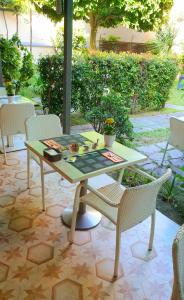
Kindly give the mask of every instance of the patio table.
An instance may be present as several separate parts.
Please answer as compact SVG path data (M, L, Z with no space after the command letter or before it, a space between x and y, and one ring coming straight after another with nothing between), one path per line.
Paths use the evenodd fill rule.
M35 154L43 161L49 165L57 172L67 180L71 183L76 183L81 182L84 186L81 191L81 196L85 195L87 191L85 187L89 178L109 172L123 169L128 166L130 166L143 161L148 157L115 141L112 147L104 147L108 149L108 150L125 159L125 161L113 164L91 172L83 173L80 169L76 168L73 164L63 159L59 161L55 162L51 162L46 159L43 155L43 150L48 147L40 141L28 141L24 143L26 144L27 150L31 150ZM91 211L86 208L85 204L81 203L79 209L76 226L76 229L81 230L87 230L94 227L98 225L101 219L101 214L95 210ZM99 134L94 131L89 131L91 132L80 133L81 136L91 141L92 142L96 142L99 138L99 144L104 144L104 140L103 135ZM72 215L72 208L68 206L64 211L62 218L64 224L70 227L71 223Z

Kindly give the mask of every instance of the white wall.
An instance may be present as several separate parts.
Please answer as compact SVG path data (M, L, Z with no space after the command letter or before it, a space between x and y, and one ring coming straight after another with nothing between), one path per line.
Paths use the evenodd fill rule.
M173 49L175 51L173 52L179 53L184 52L184 0L175 0L174 3L173 7L170 14L170 24L175 27L176 33L176 37Z

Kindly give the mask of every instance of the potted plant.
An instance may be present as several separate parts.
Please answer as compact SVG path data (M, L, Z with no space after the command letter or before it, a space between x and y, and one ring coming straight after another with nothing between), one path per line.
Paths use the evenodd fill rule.
M104 141L106 146L111 147L116 138L116 131L115 122L113 118L107 118L104 123L103 131L104 133Z
M5 85L8 98L8 103L13 103L14 101L15 87L13 82L9 81L5 81Z

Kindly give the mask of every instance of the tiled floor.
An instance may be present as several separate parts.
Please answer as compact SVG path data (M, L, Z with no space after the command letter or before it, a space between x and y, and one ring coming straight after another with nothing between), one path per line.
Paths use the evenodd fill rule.
M172 284L172 263L171 250L172 242L177 230L178 226L158 212L157 215L156 230L153 253L149 254L147 250L149 231L149 219L136 227L122 234L121 261L118 281L111 283L113 267L115 240L115 234L114 227L104 218L99 226L90 231L76 233L74 245L69 246L68 239L68 229L62 225L60 217L64 208L73 201L75 186L60 180L59 174L51 174L46 176L46 189L47 209L44 214L41 210L39 171L38 167L33 163L32 168L33 173L32 180L32 187L30 191L26 190L26 151L21 151L9 154L9 166L3 165L3 157L0 155L0 300L14 299L19 300L121 300L166 300L170 299ZM93 179L92 183L99 186L112 180L105 175L98 179Z

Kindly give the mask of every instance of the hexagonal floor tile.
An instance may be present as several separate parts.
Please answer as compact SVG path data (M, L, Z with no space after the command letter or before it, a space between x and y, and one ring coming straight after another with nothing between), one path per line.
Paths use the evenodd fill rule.
M9 158L8 156L7 163L8 166L13 166L19 164L20 162L18 159L14 158Z
M134 257L145 261L149 261L153 259L157 256L157 254L154 248L153 247L152 251L148 251L148 243L142 242L141 241L139 242L134 243L131 247L132 255Z
M7 279L9 268L9 266L1 262L0 263L0 282L5 281Z
M10 220L9 225L8 224L9 229L13 230L17 232L20 232L24 230L28 229L32 227L32 219L29 218L24 216L19 216L21 217L17 217Z
M55 204L57 205L53 205L49 207L47 207L46 212L47 215L54 218L58 218L61 217L61 216L63 212L64 207L61 205Z
M82 300L82 288L81 284L69 279L66 279L62 281L53 286L52 294L53 300L63 300L67 299L74 300Z
M91 240L91 236L89 231L75 231L74 240L74 244L78 245L79 246L89 243ZM70 232L68 232L68 239L69 241L69 236Z
M34 263L39 265L48 261L52 259L54 254L54 248L51 246L47 244L43 243L39 243L39 244L32 246L28 248L27 260L28 260Z
M34 186L36 187L31 187L29 191L29 194L34 197L40 197L41 195L41 186ZM46 187L45 189L45 194L49 193L48 192L48 190Z
M114 264L114 260L112 259L106 258L96 263L96 273L97 277L98 277L104 280L111 282L113 279ZM119 264L118 277L118 279L122 277L123 276L123 272L121 264Z
M102 217L102 219L101 223L102 227L106 228L110 230L115 231L116 229L116 227L111 221L104 217Z
M25 171L20 171L22 172L17 172L15 175L15 177L16 179L25 180L27 179L27 172ZM31 173L31 175L30 178L32 175Z
M6 207L14 204L16 199L13 195L12 195L7 194L7 195L0 196L0 207Z

